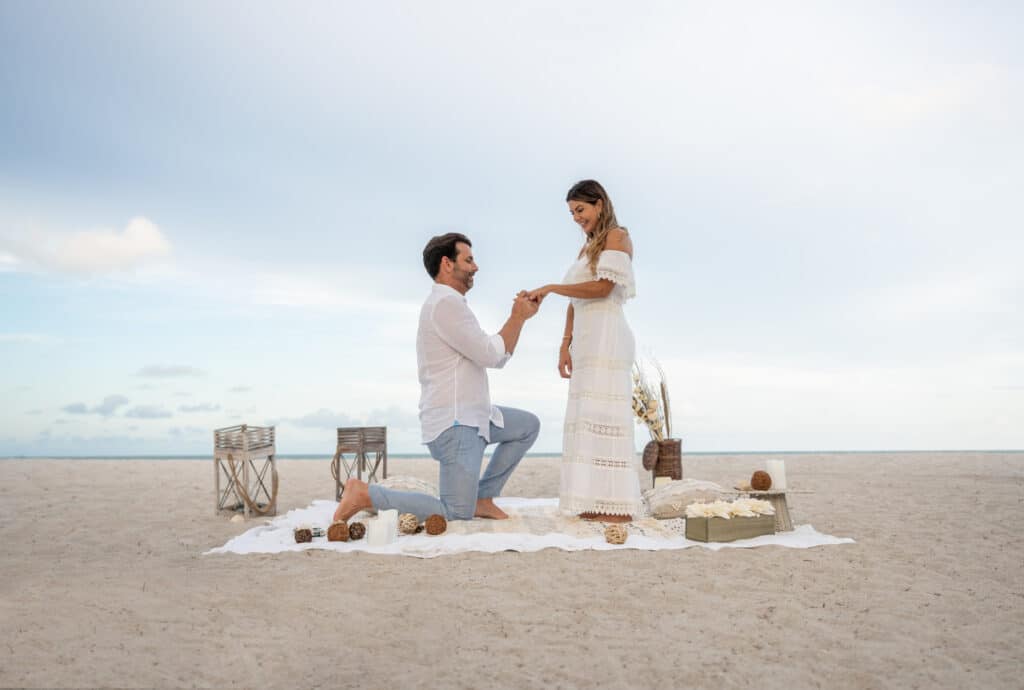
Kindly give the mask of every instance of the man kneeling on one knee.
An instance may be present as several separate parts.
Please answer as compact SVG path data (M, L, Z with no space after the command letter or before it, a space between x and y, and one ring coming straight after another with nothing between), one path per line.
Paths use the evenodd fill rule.
M496 335L484 333L464 296L472 287L477 268L469 238L455 232L432 238L423 250L424 267L435 283L421 310L417 338L419 380L421 385L420 414L423 441L440 467L439 498L420 493L397 491L349 478L333 519L345 521L363 509L396 509L401 513L412 513L421 519L433 514L443 514L448 520L508 517L493 501L539 434L539 418L523 410L491 405L486 368L502 368L512 355L525 322L536 314L540 304L521 292L515 297L509 318ZM484 450L488 444L498 443L484 472L480 474Z

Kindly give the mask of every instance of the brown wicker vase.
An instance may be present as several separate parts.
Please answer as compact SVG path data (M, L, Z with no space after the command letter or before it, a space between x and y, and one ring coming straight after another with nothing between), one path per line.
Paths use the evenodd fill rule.
M681 457L681 439L668 439L656 442L658 450L657 459L653 468L653 478L665 476L675 480L681 480L683 476Z

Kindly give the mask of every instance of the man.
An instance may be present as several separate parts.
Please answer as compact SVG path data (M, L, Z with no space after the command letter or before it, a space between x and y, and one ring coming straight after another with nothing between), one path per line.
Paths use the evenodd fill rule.
M540 301L529 299L523 291L516 296L508 320L496 335L485 334L467 303L465 295L472 287L477 268L469 239L460 233L450 233L432 238L423 250L424 267L435 283L421 310L417 339L417 356L421 388L420 415L422 438L432 457L440 463L439 499L423 494L392 490L353 479L347 481L334 520L346 520L363 509L396 509L401 513L412 513L421 519L431 514L442 514L448 519L471 519L475 517L502 519L509 517L493 501L540 432L537 416L519 409L491 406L486 368L502 368L513 354L524 323L538 312ZM493 442L498 444L484 473L479 475L485 447Z

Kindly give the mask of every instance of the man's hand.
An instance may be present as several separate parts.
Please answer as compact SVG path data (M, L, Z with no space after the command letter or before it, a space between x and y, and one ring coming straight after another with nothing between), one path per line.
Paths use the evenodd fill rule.
M538 313L541 300L531 300L525 291L520 291L514 299L510 316L499 333L504 340L506 353L512 354L518 341L522 329L526 321Z
M530 298L525 291L521 291L515 298L512 309L512 317L527 320L537 314L539 310L541 300L535 300Z

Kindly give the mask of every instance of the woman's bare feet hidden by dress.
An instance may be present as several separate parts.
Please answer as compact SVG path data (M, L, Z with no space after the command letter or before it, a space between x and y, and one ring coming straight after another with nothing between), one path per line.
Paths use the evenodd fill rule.
M362 510L366 510L373 507L369 497L368 484L357 479L351 478L346 481L342 496L333 518L334 521L347 520Z
M474 517L501 520L509 517L506 513L495 505L492 498L477 499Z
M628 515L614 515L588 512L579 514L579 516L582 520L604 522L611 523L627 523L632 521L632 516Z

